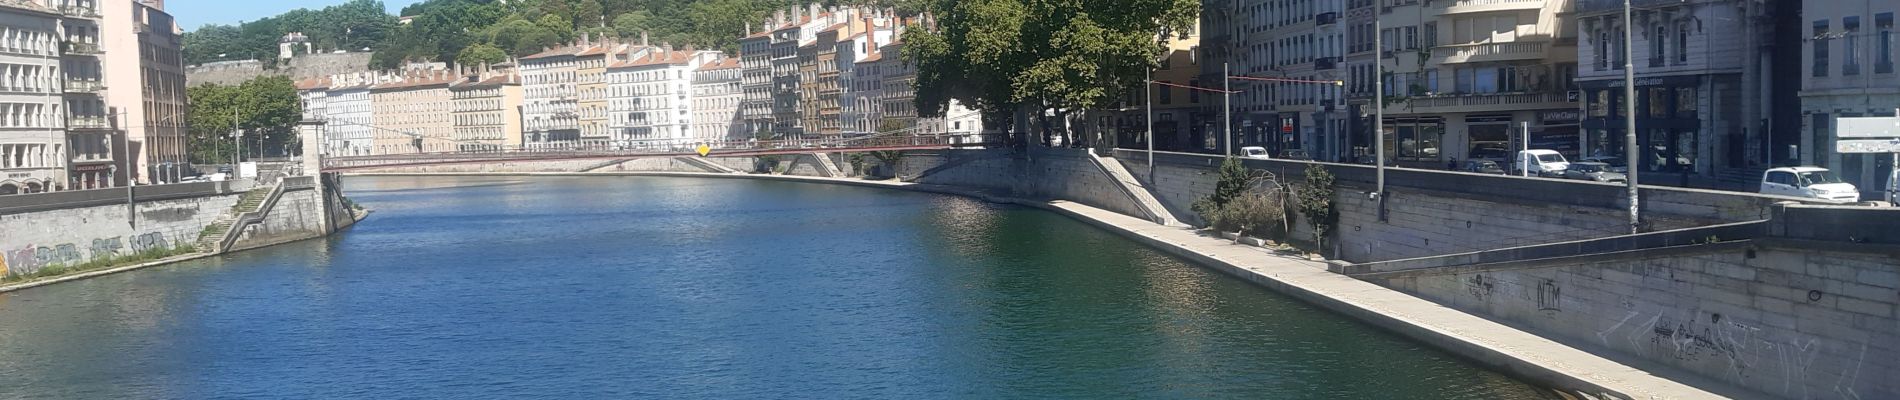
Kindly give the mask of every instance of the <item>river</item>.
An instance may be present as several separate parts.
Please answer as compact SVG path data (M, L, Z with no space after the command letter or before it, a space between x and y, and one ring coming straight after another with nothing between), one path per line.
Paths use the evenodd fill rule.
M0 295L0 398L985 398L1542 399L1546 391L1414 342L1197 266L1050 212L956 197L869 188L744 180L610 177L351 177L345 193L375 212L368 220L335 236Z

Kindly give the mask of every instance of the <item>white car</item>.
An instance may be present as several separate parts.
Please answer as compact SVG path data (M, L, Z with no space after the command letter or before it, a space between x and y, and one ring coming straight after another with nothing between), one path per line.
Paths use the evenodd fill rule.
M1775 168L1765 171L1759 193L1767 194L1817 199L1841 203L1854 203L1859 201L1860 193L1855 186L1842 180L1823 167L1796 167Z
M1568 169L1569 163L1562 154L1554 150L1538 149L1519 151L1513 166L1515 171L1527 171L1534 176L1560 176Z
M1268 152L1264 147L1251 146L1241 148L1243 158L1262 159L1271 159L1271 158Z

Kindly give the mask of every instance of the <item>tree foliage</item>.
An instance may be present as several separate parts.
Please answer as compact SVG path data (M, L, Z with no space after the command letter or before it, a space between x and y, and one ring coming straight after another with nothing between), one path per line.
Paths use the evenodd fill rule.
M1334 201L1336 189L1334 176L1326 169L1316 164L1308 166L1304 173L1305 177L1304 185L1294 191L1299 212L1313 230L1315 250L1322 250L1324 246L1324 238L1329 234L1339 217L1338 211Z
M183 37L183 55L187 63L196 64L214 61L252 59L274 62L278 51L278 43L285 34L292 32L303 32L318 51L345 50L357 51L368 48L379 48L399 25L394 17L386 15L383 2L376 0L354 0L347 3L324 8L320 10L298 9L273 17L231 25L212 24L186 33Z
M205 84L188 88L187 93L193 111L188 115L191 159L193 163L223 163L229 161L234 144L230 134L234 129L233 115L237 117L235 128L245 131L243 152L249 156L264 155L279 155L286 147L295 152L295 127L302 116L301 103L291 79L279 76L257 78L235 86Z
M1106 105L1115 95L1142 84L1143 70L1156 67L1169 32L1185 32L1193 27L1200 9L1196 0L931 0L923 7L936 16L936 28L915 27L905 36L904 60L918 67L916 104L921 115L931 117L943 116L951 99L985 112L987 117L1008 113L1026 105L1039 109L1076 110Z

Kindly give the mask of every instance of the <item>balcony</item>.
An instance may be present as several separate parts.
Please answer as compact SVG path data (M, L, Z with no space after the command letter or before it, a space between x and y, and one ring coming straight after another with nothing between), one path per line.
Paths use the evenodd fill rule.
M1566 93L1485 93L1481 94L1456 94L1413 97L1404 102L1387 107L1387 113L1406 113L1429 114L1469 112L1486 112L1573 108L1579 107L1578 103L1572 101Z
M1580 15L1614 12L1619 12L1623 10L1624 0L1576 0L1573 9L1575 14ZM1679 6L1685 3L1681 0L1629 0L1631 7L1638 10L1648 8L1662 7L1674 5Z
M1501 11L1534 10L1542 9L1546 4L1547 0L1453 0L1449 1L1442 0L1434 3L1439 9L1439 15Z
M68 128L74 130L110 130L111 126L108 120L104 117L99 116L89 117L82 117L77 116L73 117L69 117L67 123Z
M69 93L93 94L105 90L105 86L101 82L94 80L69 80L64 80L64 92Z
M1433 49L1433 61L1440 64L1446 64L1501 61L1532 60L1542 59L1547 54L1548 42L1508 42L1506 43L1488 43L1448 45L1438 46Z
M1332 70L1337 68L1340 60L1339 57L1321 57L1314 60L1314 70Z
M1315 15L1315 25L1322 26L1331 25L1337 23L1339 18L1339 13L1335 12L1326 12Z
M104 53L103 48L99 45L95 43L89 43L69 41L63 43L64 54L69 55L92 56L100 55Z
M61 7L59 10L62 16L74 18L95 19L102 19L103 17L94 7L88 6L75 6L70 5Z

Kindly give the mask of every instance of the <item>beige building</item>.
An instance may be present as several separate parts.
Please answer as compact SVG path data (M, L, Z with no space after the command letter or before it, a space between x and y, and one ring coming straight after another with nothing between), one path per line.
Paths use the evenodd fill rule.
M498 151L519 149L522 143L520 110L523 103L523 91L519 75L504 65L502 70L489 70L468 75L448 88L452 99L453 138L458 151Z
M374 136L372 155L451 152L458 149L453 138L452 106L453 102L449 87L456 77L444 71L408 76L404 79L370 87L373 114Z
M590 43L587 36L583 34L580 45L576 46L582 49L575 56L577 106L580 140L583 146L597 147L606 145L612 138L608 125L608 85L606 81L607 68L612 61L610 56L625 51L627 47L612 42L602 43Z
M741 70L738 57L727 57L715 62L706 63L691 74L692 89L691 106L694 140L702 142L715 142L727 140L744 140L750 138L743 128L745 124L739 119L738 110L742 99L741 90Z
M181 36L172 16L165 12L160 2L114 0L101 2L98 42L86 42L88 25L80 21L87 18L70 18L66 20L67 34L66 53L72 57L103 56L105 61L101 68L104 86L119 89L105 91L105 112L109 114L109 123L124 132L130 172L122 177L144 184L166 182L156 172L160 164L186 162L188 147L185 125L186 105L186 85L181 49ZM86 1L67 1L66 4L83 6Z

